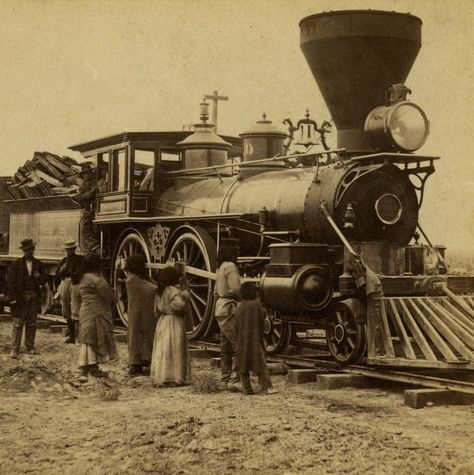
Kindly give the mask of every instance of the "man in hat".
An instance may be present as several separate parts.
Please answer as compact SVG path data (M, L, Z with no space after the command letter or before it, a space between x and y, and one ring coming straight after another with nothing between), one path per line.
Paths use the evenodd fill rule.
M84 248L92 252L96 251L99 247L99 243L96 230L93 222L94 216L94 203L96 194L97 182L95 172L95 170L90 163L85 163L82 167L81 174L82 182L79 188L78 193L74 195L74 199L80 204L83 209L81 220L81 232Z
M60 291L62 311L62 315L66 320L70 334L64 343L75 343L78 332L78 321L72 318L71 303L71 299L74 287L79 283L82 273L84 262L84 257L80 255L76 254L77 244L75 240L70 240L65 242L63 248L66 252L66 256L60 263L56 275L56 284L60 284Z
M47 282L48 277L45 269L41 261L33 257L35 245L32 239L23 239L20 248L25 256L12 262L9 267L7 276L8 298L13 318L13 323L11 357L17 359L19 351L23 329L25 325L25 345L28 353L35 353L34 343L35 339L37 314L41 311L42 286Z

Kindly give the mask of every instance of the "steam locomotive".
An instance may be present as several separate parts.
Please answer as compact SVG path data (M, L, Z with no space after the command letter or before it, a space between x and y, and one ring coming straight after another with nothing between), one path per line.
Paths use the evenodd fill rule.
M201 123L196 124L194 132L129 132L70 146L97 165L97 173L106 170L106 187L97 190L95 223L100 233L102 257L119 296L117 311L123 321L127 323L124 260L133 253L145 254L151 272L155 272L172 261L180 263L189 280L193 315L186 325L190 339L204 338L214 332L213 307L216 254L223 237L239 238L241 253L239 260L242 276L257 282L268 313L266 325L268 351L281 352L290 340L292 325L325 326L328 349L339 363L355 363L366 355L368 364L397 366L472 369L474 365L474 278L449 274L444 263L444 247L433 247L417 221L426 180L434 171L434 163L439 157L414 154L423 146L429 134L429 122L423 110L407 98L410 91L404 84L421 46L421 20L413 15L379 11L336 11L309 16L300 21L301 47L337 128L337 149L289 153L289 133L265 117L239 137L219 136L208 121L207 103L202 104ZM48 202L48 212L61 212L64 219L81 214L76 205L52 198ZM313 136L319 128L308 116L295 127L305 137ZM11 215L28 212L25 204L11 202ZM422 234L426 243L417 242Z

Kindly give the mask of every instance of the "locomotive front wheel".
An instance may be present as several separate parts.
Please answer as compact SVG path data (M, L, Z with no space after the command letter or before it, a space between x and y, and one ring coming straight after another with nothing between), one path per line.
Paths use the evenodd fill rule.
M276 354L285 352L291 340L293 331L291 323L279 319L273 312L267 311L266 317L264 323L264 338L265 350L267 354Z
M120 318L127 327L128 323L127 308L128 303L126 287L126 280L125 263L128 257L132 255L139 254L145 256L147 263L151 262L148 248L142 236L136 232L132 232L127 234L120 243L115 255L113 265L113 284L117 298L116 309Z
M338 302L332 308L326 323L326 338L329 351L335 360L342 364L355 364L360 361L366 352L367 344L365 325L358 322L350 306L342 302Z
M211 237L203 230L194 232L190 232L184 233L177 238L170 250L167 259L182 262L186 265L186 277L188 281L190 297L191 312L185 316L185 324L187 335L190 340L198 338L204 335L209 327L212 318L213 304L213 289L214 281L210 274L214 272L215 254L215 245Z

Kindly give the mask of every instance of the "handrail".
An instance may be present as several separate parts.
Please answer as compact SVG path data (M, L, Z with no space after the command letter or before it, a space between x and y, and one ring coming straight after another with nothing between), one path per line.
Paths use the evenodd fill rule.
M181 170L168 172L162 172L163 175L168 176L172 176L206 170L213 171L220 169L236 167L244 167L250 165L279 161L286 160L294 158L309 157L325 155L329 155L333 153L341 153L346 151L346 148L341 148L332 150L308 153L286 155L284 156L277 156L263 159L244 162L227 164L202 167Z

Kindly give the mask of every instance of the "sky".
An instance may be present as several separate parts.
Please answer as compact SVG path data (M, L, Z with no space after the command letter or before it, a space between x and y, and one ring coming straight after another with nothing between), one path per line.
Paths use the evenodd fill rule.
M330 115L299 47L299 21L306 16L324 11L350 9L379 9L414 14L422 19L422 47L406 83L413 91L410 99L422 107L430 120L431 134L420 153L442 156L436 164L437 172L428 179L420 223L433 242L457 249L474 249L474 63L471 58L474 42L474 0L127 0L29 0L0 0L0 64L2 80L0 90L1 175L10 175L37 150L80 157L67 149L71 145L123 131L181 130L184 125L197 122L201 97L216 90L231 99L219 106L219 132L236 135L257 121L264 111L276 123L289 116L294 122L303 117L307 107L317 121L329 119Z

